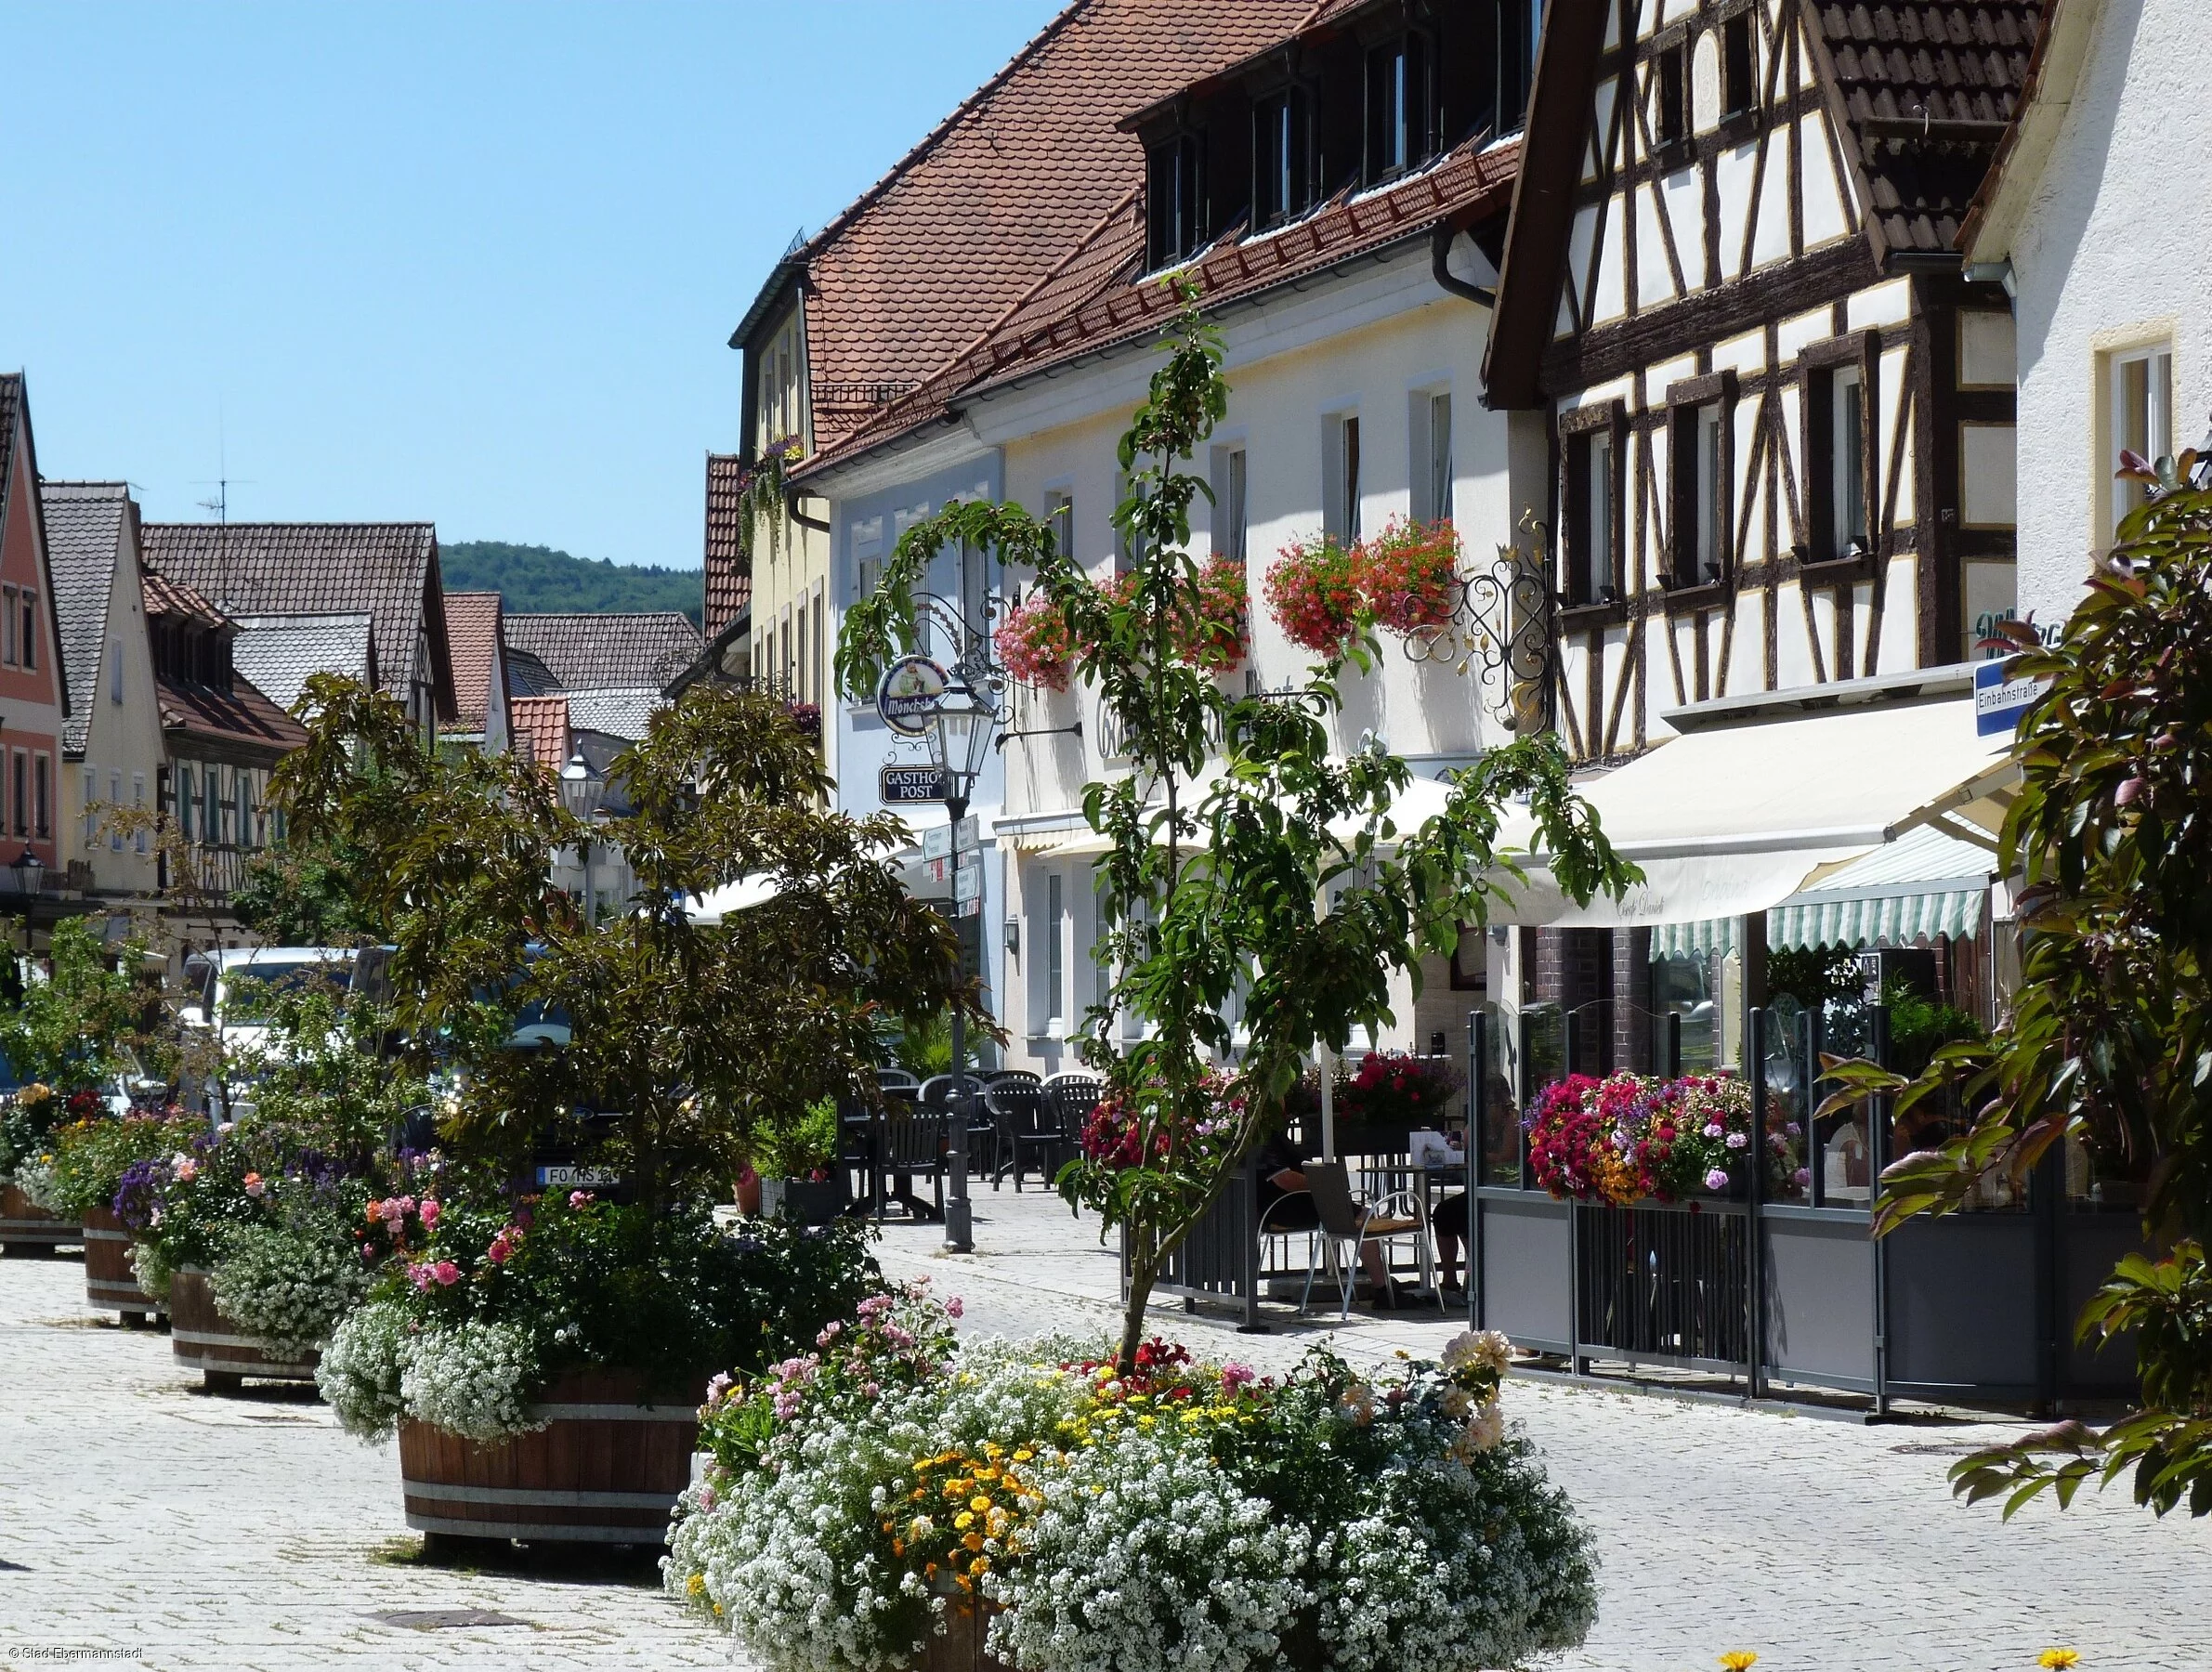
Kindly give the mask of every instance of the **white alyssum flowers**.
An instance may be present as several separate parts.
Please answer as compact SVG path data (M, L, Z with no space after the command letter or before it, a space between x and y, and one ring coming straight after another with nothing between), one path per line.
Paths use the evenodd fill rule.
M237 1232L211 1274L210 1283L218 1308L241 1330L255 1338L264 1352L280 1360L295 1360L321 1345L368 1286L368 1280L345 1243L271 1226L254 1226Z
M345 1430L371 1442L388 1437L403 1416L487 1444L547 1424L532 1407L531 1397L543 1377L529 1333L512 1326L469 1321L449 1328L415 1330L399 1302L378 1301L358 1308L337 1326L318 1367L317 1383Z

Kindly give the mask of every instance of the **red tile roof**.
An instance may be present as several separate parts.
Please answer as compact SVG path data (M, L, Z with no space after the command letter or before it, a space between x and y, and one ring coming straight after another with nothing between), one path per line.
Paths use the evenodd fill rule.
M220 630L229 624L227 619L191 587L151 570L141 570L141 581L145 610L150 617L180 619L212 630Z
M565 696L517 698L510 700L511 751L517 758L533 761L556 774L569 758L570 748L568 699Z
M1167 277L1139 275L1145 239L1140 194L1131 193L1067 255L1062 266L1014 305L992 329L914 393L887 408L840 448L818 455L793 475L803 477L941 416L954 395L1022 376L1156 332L1181 306ZM1298 223L1254 236L1234 231L1175 276L1196 281L1209 306L1259 294L1450 222L1460 226L1506 210L1520 153L1512 141L1482 150L1472 140L1420 174L1381 190L1338 197Z
M499 592L446 594L443 602L448 646L455 693L454 729L464 733L482 733L487 727L495 660L500 655L502 602Z
M886 399L913 389L964 348L1050 272L1143 176L1143 152L1116 125L1124 115L1293 33L1317 11L1314 0L1078 0L792 259L807 277L805 303L815 447L830 449L867 421Z
M1879 244L1890 250L1949 252L2022 97L2047 5L2010 0L1907 4L1900 0L1831 0L1816 8L1831 102L1865 184Z
M276 756L306 743L308 735L304 727L241 675L233 674L229 691L162 674L157 677L161 722L164 732L257 748Z
M743 530L738 502L743 468L741 455L709 453L707 459L705 517L703 624L705 637L712 640L745 612L749 606L751 590L750 559L743 547Z

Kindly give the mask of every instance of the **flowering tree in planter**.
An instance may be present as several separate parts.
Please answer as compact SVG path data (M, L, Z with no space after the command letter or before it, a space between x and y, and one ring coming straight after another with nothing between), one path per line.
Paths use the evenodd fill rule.
M1080 670L1125 729L1133 772L1085 789L1086 819L1113 844L1102 863L1100 959L1106 994L1087 1018L1083 1058L1103 1075L1135 1145L1077 1156L1061 1173L1061 1191L1124 1232L1130 1276L1119 1362L1133 1366L1149 1295L1170 1254L1219 1197L1244 1159L1282 1119L1285 1100L1317 1041L1342 1050L1355 1030L1388 1024L1393 977L1418 979L1421 955L1449 950L1462 923L1480 922L1502 889L1496 839L1507 798L1526 796L1562 887L1580 900L1633 881L1568 784L1564 754L1546 737L1498 748L1454 779L1446 811L1420 830L1400 829L1389 810L1412 776L1405 762L1377 745L1332 757L1327 725L1342 664L1371 665L1372 643L1350 641L1289 696L1233 697L1183 653L1208 610L1203 564L1189 554L1189 507L1207 485L1185 467L1226 408L1219 338L1198 318L1191 290L1162 366L1119 447L1131 494L1114 512L1130 566L1117 583L1102 587L1055 544L1049 526L1014 504L962 503L908 529L887 563L879 593L849 610L837 658L841 683L854 694L871 688L887 659L916 640L913 590L936 551L960 540L1034 568L1039 591L1087 652ZM1246 1030L1235 1099L1223 1098L1216 1075L1233 1042L1224 1012L1241 993ZM1125 1017L1142 1024L1141 1035L1118 1051Z
M653 717L647 738L611 764L631 811L589 829L562 808L549 774L511 757L438 757L389 699L336 678L311 683L308 743L279 770L276 791L303 838L358 847L375 908L391 928L397 1016L412 1054L454 1068L457 1091L438 1129L444 1154L382 1202L406 1202L386 1223L413 1233L371 1251L388 1281L335 1341L325 1384L348 1421L367 1432L402 1413L436 1423L470 1409L476 1437L498 1431L557 1370L616 1368L666 1388L780 1341L784 1309L812 1316L814 1287L834 1291L822 1317L855 1297L857 1247L820 1256L839 1275L813 1287L787 1280L819 1262L803 1249L731 1250L707 1213L752 1153L797 1129L824 1095L870 1092L879 1026L975 1003L943 920L907 895L885 859L896 827L821 811L829 788L817 751L787 707L766 697L700 685ZM588 837L620 844L641 889L628 908L592 925L551 880L556 852ZM592 1201L532 1198L531 1163L551 1156L616 1172L623 1183ZM688 904L746 877L774 881L773 896L714 922L694 921ZM516 1020L526 1009L567 1018L571 1038L559 1049L510 1049ZM441 1346L417 1354L406 1341L427 1331ZM422 1400L398 1405L407 1374Z

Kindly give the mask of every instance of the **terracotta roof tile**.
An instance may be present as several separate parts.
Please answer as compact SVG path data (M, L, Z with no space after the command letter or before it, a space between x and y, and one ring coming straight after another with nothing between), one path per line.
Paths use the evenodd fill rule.
M59 630L62 668L70 694L70 713L64 728L64 752L81 755L85 748L107 634L106 629L124 520L135 514L126 483L49 481L40 483L40 500L45 521Z
M673 612L595 614L509 613L504 617L504 644L539 659L564 690L624 686L659 686L696 658L701 645L700 631L686 616Z
M495 662L502 642L502 609L500 593L445 594L443 601L447 637L455 691L454 728L465 733L481 733L487 725Z
M192 587L151 570L142 573L143 602L148 617L179 619L211 630L221 630L229 625L227 619Z
M278 754L302 745L308 740L305 728L242 676L234 675L230 691L163 675L156 678L163 730L229 742L259 746Z
M1132 194L1067 255L1060 269L1008 310L1001 321L912 395L884 410L843 447L809 461L800 477L935 419L959 392L1037 372L1051 365L1156 332L1180 307L1167 276L1138 274L1145 238L1140 202ZM1471 141L1420 174L1386 189L1333 200L1302 220L1253 237L1233 232L1175 275L1197 281L1209 306L1252 295L1453 220L1504 211L1510 197L1520 151L1513 141L1480 150Z
M229 615L347 613L365 610L373 615L385 687L404 698L418 678L418 643L428 638L431 665L426 676L437 690L440 712L450 716L452 692L447 655L435 527L427 523L282 523L145 524L142 530L143 552L151 567L195 588Z
M1121 196L1142 181L1143 154L1116 125L1124 115L1293 33L1315 12L1315 0L1237 0L1232 6L1190 0L1078 0L797 255L808 277L805 308L815 447L829 450L862 425L883 404L927 380L1056 266Z
M511 751L517 757L535 762L556 774L569 758L570 748L568 698L558 695L511 699Z
M710 453L707 457L704 562L704 634L712 639L748 609L751 591L750 559L743 547L742 524L738 503L743 466L741 455Z
M1830 0L1817 8L1820 35L1832 68L1831 91L1865 177L1880 239L1891 250L1948 253L2019 102L2048 4L2027 0L1945 0L1940 4L1874 0Z

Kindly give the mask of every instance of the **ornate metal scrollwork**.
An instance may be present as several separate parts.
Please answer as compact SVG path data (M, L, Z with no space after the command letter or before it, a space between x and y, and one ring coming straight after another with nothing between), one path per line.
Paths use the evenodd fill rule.
M1404 635L1404 651L1411 660L1449 666L1457 673L1474 675L1486 711L1511 731L1524 735L1541 729L1550 723L1551 679L1555 665L1554 605L1540 525L1528 522L1523 529L1536 537L1534 550L1502 546L1494 563L1453 579L1449 620Z

